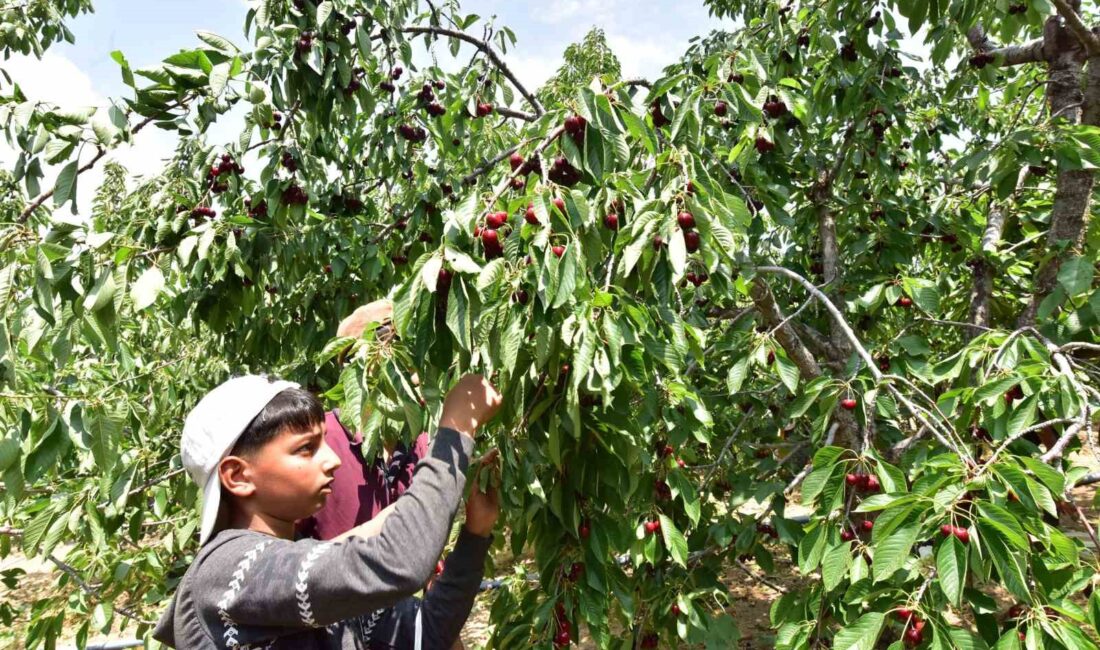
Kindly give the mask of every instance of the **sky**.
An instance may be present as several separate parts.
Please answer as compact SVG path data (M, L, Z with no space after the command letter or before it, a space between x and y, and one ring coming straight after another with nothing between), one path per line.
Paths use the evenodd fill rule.
M224 36L241 46L246 45L242 29L250 0L98 0L94 12L68 22L77 42L54 44L41 59L20 56L0 63L30 99L50 102L64 108L95 106L105 109L112 101L128 96L116 63L109 57L112 50L122 50L134 69L155 64L173 53L200 45L194 33L207 30ZM702 1L648 0L557 0L538 2L509 0L468 0L462 3L462 13L475 14L511 28L519 41L504 58L523 84L533 91L559 68L565 48L585 35L594 26L603 28L626 76L657 77L663 67L674 62L689 45L689 39L719 28L730 28L732 23L708 16ZM176 136L157 128L147 128L135 136L135 142L108 155L135 172L157 170L173 150ZM78 179L79 208L86 212L94 189L102 181L101 164ZM212 143L234 140L241 123L229 114L208 135ZM14 153L0 140L0 164L11 169ZM48 171L43 187L50 187L56 170ZM465 61L469 53L461 53L459 59ZM89 150L81 161L92 157ZM441 57L450 55L440 48Z

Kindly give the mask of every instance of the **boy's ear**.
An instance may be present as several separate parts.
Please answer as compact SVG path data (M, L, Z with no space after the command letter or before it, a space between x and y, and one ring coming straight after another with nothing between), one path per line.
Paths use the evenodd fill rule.
M253 468L246 459L236 456L227 456L219 462L218 470L219 479L224 489L234 496L241 497L251 496L256 490L252 475Z

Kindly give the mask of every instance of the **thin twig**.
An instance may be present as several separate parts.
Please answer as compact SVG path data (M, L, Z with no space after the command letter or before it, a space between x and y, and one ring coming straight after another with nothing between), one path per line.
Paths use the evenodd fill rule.
M408 26L401 29L404 33L417 34L433 34L455 38L467 42L485 53L490 60L514 86L535 111L537 117L540 117L546 112L536 97L527 90L487 40L482 40L461 31L439 27L423 26Z

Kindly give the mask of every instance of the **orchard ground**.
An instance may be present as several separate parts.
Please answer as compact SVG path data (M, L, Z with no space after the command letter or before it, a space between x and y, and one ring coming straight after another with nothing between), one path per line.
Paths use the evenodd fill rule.
M729 568L723 581L729 589L732 605L726 610L737 622L742 636L738 648L755 650L773 647L774 632L769 619L769 611L776 594L772 588L747 576L739 568ZM0 582L0 601L8 600L24 611L9 631L0 632L0 643L16 645L25 633L26 612L41 596L56 595L58 571L52 564L40 558L29 559L18 552L0 561L0 575L13 569L27 572L20 578L18 592L14 593ZM492 593L479 596L461 635L467 650L483 647L489 636L489 609ZM802 579L788 553L777 544L771 546L775 557L776 572L767 576L769 581L791 590L798 589ZM1091 521L1100 521L1100 508L1094 500L1094 489L1090 486L1081 486L1072 490L1073 499ZM1059 522L1067 534L1077 539L1095 554L1095 550L1085 530L1078 519L1062 516ZM514 558L505 550L494 557L495 575L508 575L517 562L531 566L531 557ZM1089 467L1091 472L1100 470L1100 461L1086 453L1075 453L1069 457L1073 463ZM1012 597L999 587L990 593L1005 609L1011 605ZM76 625L66 626L67 633L59 639L61 648L73 643ZM794 517L810 511L794 499L786 511ZM740 511L748 515L760 510L760 504L753 502L740 507ZM577 647L587 649L598 647L583 635ZM106 637L96 637L95 642L128 637L124 632ZM63 555L69 548L60 548ZM758 568L749 564L759 574Z

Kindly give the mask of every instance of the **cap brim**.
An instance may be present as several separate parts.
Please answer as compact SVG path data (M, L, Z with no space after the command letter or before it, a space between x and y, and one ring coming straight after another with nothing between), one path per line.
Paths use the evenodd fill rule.
M203 501L201 517L200 538L200 547L206 543L215 531L220 507L221 488L219 475L216 469L209 476L203 489Z

